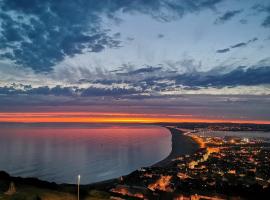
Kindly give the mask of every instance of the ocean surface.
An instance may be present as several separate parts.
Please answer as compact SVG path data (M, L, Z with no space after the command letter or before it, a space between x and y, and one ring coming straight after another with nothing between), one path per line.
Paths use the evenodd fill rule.
M86 184L118 177L129 173L143 166L149 166L163 159L168 156L171 150L171 134L167 129L155 126L124 126L102 125L80 126L52 125L48 124L44 125L6 125L0 125L0 170L4 170L14 176L31 177L37 177L43 180L52 181L59 183L76 183L76 178L79 173L81 176L81 183Z

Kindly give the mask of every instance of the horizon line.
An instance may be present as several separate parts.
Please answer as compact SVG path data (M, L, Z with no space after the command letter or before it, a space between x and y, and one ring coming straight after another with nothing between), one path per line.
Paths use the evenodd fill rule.
M16 112L6 113L8 112L0 113L0 122L3 123L126 123L140 123L144 124L161 123L227 123L250 124L270 124L270 120L244 119L222 119L202 117L184 114L158 114L126 113L121 113L87 112L23 112Z

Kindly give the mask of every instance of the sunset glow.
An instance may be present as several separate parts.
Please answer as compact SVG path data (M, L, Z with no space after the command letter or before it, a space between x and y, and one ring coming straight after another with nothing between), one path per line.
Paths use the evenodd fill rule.
M154 114L118 113L113 113L79 112L48 112L32 113L0 113L0 122L7 122L38 123L168 123L191 122L195 122L218 123L242 123L265 124L270 124L270 121L258 120L249 120L227 119L220 119L202 118L190 115L174 115L158 114Z
M249 1L245 0L62 0L0 0L0 200L21 199L48 199L52 200L71 199L200 199L222 200L227 199L263 199L270 194L270 33L270 0Z

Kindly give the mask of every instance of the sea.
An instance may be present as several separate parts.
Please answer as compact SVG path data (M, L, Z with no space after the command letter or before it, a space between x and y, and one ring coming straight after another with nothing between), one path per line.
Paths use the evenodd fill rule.
M109 124L95 125L75 124L77 125L65 124L0 124L0 170L8 172L11 176L30 177L34 177L51 182L62 183L76 183L78 175L80 175L82 184L86 184L98 182L122 176L128 174L137 169L155 164L169 155L171 151L171 135L168 129L159 126L137 125L113 125Z

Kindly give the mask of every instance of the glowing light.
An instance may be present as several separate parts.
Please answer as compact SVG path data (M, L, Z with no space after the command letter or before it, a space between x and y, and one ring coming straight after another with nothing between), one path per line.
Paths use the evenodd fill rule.
M148 188L153 191L158 189L158 190L170 192L173 190L169 187L172 176L162 176L154 183L149 185Z
M270 121L246 120L237 120L233 119L229 120L211 119L203 118L197 118L191 115L178 115L160 114L122 113L108 113L86 112L34 112L18 113L14 112L10 113L4 112L6 113L0 113L0 122L11 122L34 123L162 123L160 122L169 123L194 122L217 123L242 123L265 124L270 124Z
M204 141L201 137L194 135L190 135L190 136L200 147L201 148L205 148L206 146L205 142Z
M120 194L125 196L136 197L142 199L144 199L144 195L143 194L133 190L137 190L136 189L135 187L131 188L127 186L122 185L118 185L118 186L115 187L117 188L113 188L112 187L111 192Z
M81 177L82 176L78 175L77 180L77 199L80 200L80 181Z

